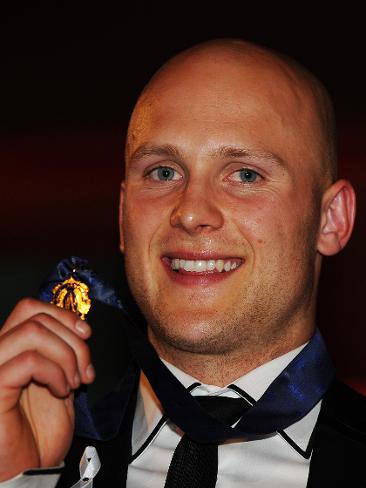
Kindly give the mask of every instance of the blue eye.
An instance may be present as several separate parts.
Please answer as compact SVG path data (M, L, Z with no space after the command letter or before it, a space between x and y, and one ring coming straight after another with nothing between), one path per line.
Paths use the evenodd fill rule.
M242 182L251 183L255 181L256 181L257 177L259 176L257 172L253 170L247 168L243 168L239 171L239 175Z
M170 167L166 167L162 166L162 167L155 168L151 173L151 177L154 179L162 181L170 181L174 179L178 179L176 177L176 171Z

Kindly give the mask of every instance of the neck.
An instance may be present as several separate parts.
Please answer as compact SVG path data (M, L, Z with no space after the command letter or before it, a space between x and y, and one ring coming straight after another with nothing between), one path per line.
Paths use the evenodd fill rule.
M186 373L192 376L202 383L214 385L221 387L231 383L237 379L263 364L268 362L298 347L308 341L313 333L314 329L307 330L301 333L284 335L274 340L264 346L248 346L237 350L211 354L207 353L203 354L191 351L183 350L173 345L160 342L149 330L149 338L159 356Z

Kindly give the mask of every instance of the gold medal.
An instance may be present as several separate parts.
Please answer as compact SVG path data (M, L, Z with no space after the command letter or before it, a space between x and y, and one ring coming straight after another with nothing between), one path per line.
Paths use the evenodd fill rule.
M51 303L57 306L77 313L83 321L84 320L91 307L91 301L89 297L89 287L84 283L74 279L72 275L68 279L54 286L52 290L53 296Z

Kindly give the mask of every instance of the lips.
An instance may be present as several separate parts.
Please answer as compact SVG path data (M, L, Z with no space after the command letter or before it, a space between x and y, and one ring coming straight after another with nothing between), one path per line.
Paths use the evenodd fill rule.
M230 275L244 263L244 259L236 256L225 255L216 253L196 253L183 252L172 252L162 257L163 264L169 275L174 278L184 280L192 284L196 282L199 283L206 279L207 283L219 280Z

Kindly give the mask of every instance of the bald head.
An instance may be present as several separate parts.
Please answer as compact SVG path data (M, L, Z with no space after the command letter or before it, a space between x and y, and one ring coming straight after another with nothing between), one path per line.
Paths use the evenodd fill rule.
M147 85L139 98L132 116L127 137L126 156L127 162L135 147L135 143L156 121L153 113L157 108L161 116L162 111L179 111L179 104L189 106L193 118L196 111L208 117L222 117L225 110L236 114L241 110L243 117L250 116L250 109L255 103L263 113L263 118L273 116L273 124L290 135L297 131L308 154L309 160L303 163L316 165L326 184L335 180L337 168L335 143L335 127L332 103L323 85L307 70L294 61L284 56L248 42L235 39L219 39L200 44L180 53L160 68ZM263 111L270 104L274 107L272 113Z

